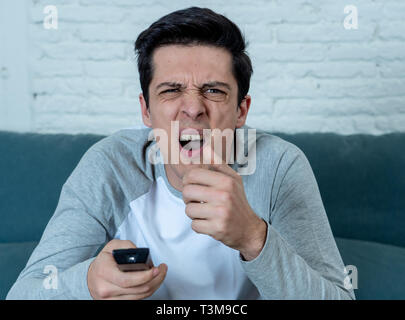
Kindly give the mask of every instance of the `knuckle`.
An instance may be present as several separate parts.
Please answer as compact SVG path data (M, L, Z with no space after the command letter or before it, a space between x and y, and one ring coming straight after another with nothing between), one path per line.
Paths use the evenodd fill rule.
M217 226L216 235L217 240L220 240L224 238L226 234L226 228L224 224L223 223L219 223Z
M113 282L119 286L119 287L124 288L128 287L128 279L120 276L116 276L113 281Z
M128 240L127 240L114 239L110 241L105 245L104 249L109 250L107 249L125 248L131 248L136 247L132 241Z
M216 230L219 235L222 235L224 231L224 223L221 221L217 223L217 228Z
M188 197L189 195L191 185L185 185L183 188L182 194L183 192L183 197Z
M189 171L185 173L183 177L183 184L188 184L190 180L191 176L189 175L191 175L191 171Z
M192 203L188 203L185 208L185 213L189 216L192 212Z
M99 297L103 299L108 298L110 295L110 291L107 286L103 285L101 286L99 286L98 291L97 289L98 295Z
M140 293L142 294L147 293L151 291L152 287L150 284L144 284L140 289Z
M227 191L222 191L220 194L221 200L224 202L229 202L231 199L231 194Z
M217 209L217 213L220 215L221 221L225 219L226 219L226 218L228 214L228 208L224 206L218 206Z
M132 241L128 240L120 240L122 241L121 243L122 245L130 248L135 247L136 247Z
M150 271L146 271L143 276L141 280L144 283L146 283L152 280L153 279L153 275L152 270L148 270Z
M112 249L118 246L117 245L118 240L116 239L112 239L114 240L109 241L104 247L102 251L109 251L107 250Z
M222 183L224 189L229 191L233 189L234 183L232 178L228 177L224 177Z
M196 179L199 173L199 169L198 168L194 168L192 169L186 173L187 178L191 181L191 180Z
M126 278L122 278L121 283L123 285L121 285L123 288L127 288L131 286L132 285L132 281L131 283L130 279Z
M200 233L198 229L198 228L197 224L195 220L193 220L191 224L191 226L192 230L196 232L196 233Z

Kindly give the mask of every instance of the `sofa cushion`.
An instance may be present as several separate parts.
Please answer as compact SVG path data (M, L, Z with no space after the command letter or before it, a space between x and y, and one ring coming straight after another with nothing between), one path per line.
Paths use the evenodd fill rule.
M5 299L6 296L9 290L16 280L20 273L26 265L27 262L30 256L37 244L37 242L22 242L18 243L0 243L0 269L1 273L0 280L0 299Z
M377 243L364 241L340 238L335 239L345 265L353 265L357 268L358 284L358 289L354 291L357 299L405 299L405 278L403 275L405 268L405 248Z

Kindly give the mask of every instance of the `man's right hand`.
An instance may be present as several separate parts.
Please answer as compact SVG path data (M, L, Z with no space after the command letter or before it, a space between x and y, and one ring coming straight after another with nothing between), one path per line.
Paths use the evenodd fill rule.
M90 264L87 276L87 282L90 293L94 299L123 300L138 300L146 298L152 295L160 286L165 278L167 271L167 265L163 264L145 271L140 271L124 272L119 269L112 255L112 250L116 249L131 248L137 248L130 240L120 240L114 239L107 243L106 245L98 255L94 261Z

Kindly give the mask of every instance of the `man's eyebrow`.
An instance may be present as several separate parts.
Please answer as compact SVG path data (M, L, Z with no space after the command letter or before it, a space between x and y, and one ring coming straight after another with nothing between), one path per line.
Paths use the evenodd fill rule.
M174 88L178 88L182 87L182 84L181 83L173 82L163 82L161 83L156 86L156 90L157 90L162 87L166 86Z
M229 90L231 90L231 86L228 84L224 82L218 81L211 81L206 83L205 83L200 87L203 88L223 87L224 87L228 89ZM156 86L156 90L160 89L160 88L165 86L175 88L179 88L183 87L183 84L175 82L162 82Z
M230 85L224 82L218 81L210 81L212 82L204 83L202 86L202 88L207 88L220 87L224 87L228 89L228 90L232 90L231 89Z

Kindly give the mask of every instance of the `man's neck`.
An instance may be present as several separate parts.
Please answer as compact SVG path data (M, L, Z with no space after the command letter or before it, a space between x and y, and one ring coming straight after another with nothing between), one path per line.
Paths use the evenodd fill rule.
M181 192L182 192L183 188L182 180L174 171L170 166L171 165L164 164L164 167L166 174L167 179L171 186L175 189Z

